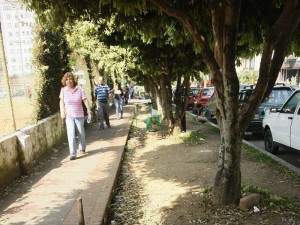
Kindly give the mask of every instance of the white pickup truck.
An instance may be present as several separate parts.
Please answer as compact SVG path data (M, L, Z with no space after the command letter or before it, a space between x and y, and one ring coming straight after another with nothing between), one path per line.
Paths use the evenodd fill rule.
M269 152L275 154L278 152L279 146L286 148L291 148L296 150L300 150L300 90L296 90L290 97L283 105L280 109L274 108L266 111L266 114L263 120L264 138L265 149Z

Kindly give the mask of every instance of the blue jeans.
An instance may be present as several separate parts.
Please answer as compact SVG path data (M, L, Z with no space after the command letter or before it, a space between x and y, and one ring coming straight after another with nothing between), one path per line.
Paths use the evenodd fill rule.
M119 118L123 116L123 100L121 99L114 99L115 109L117 118ZM120 112L120 116L119 114Z
M77 134L79 143L78 148L81 150L85 150L86 148L85 134L84 123L84 117L80 118L76 118L68 117L66 119L66 124L68 140L70 155L76 157L77 153L76 140L76 132L77 130Z

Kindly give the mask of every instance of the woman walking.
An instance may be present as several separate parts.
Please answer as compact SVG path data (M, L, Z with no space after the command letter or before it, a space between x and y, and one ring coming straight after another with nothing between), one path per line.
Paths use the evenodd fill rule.
M123 99L125 95L126 91L122 88L120 82L116 82L114 89L112 91L114 95L114 101L116 113L116 118L118 119L123 118Z
M61 117L66 119L66 124L68 140L69 147L70 153L70 160L74 160L77 156L76 135L76 129L77 131L78 139L79 143L78 147L83 154L85 153L86 145L85 137L84 120L84 113L82 103L83 101L87 109L88 116L91 117L91 112L88 100L84 91L81 87L77 85L77 81L75 77L71 72L67 72L64 76L61 81L63 86L64 86L61 90L59 98L60 98L60 107Z

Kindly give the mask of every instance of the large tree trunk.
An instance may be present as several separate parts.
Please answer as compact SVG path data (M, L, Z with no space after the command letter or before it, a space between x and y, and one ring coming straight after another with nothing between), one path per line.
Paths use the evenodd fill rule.
M157 102L158 109L161 109L163 123L168 124L169 128L169 133L174 126L174 120L172 110L172 101L171 80L171 76L170 76L166 74L162 74L162 75L156 78L152 77L147 77L150 79L148 79L150 86L154 88L152 90L156 92Z
M182 78L182 76L178 74L177 81L175 95L174 101L175 105L174 121L173 134L173 135L177 135L181 133L186 128L186 124L182 124L186 122L187 121L183 121L185 117L185 112L187 105L187 95L189 92L189 82L190 76L185 76L183 82L181 82ZM187 93L182 93L185 91Z
M215 203L220 204L238 204L241 196L241 181L240 162L241 142L241 138L236 138L232 132L226 137L222 137L222 142L219 150L218 167L217 173L215 179L213 190L213 194L212 196ZM226 152L226 154L221 154L222 152Z
M213 34L215 41L214 56L218 65L220 66L222 72L218 78L213 80L213 84L216 88L217 110L217 117L221 133L221 143L218 154L218 168L215 179L213 190L213 198L214 202L222 205L231 204L238 204L241 194L241 178L240 165L241 143L242 138L241 133L241 129L238 122L239 114L238 116L239 106L238 102L239 82L235 69L236 51L236 46L240 9L240 1L229 1L225 2L221 5L213 1L210 2L210 7L212 15Z
M161 101L162 105L163 115L162 120L166 121L169 127L169 129L174 126L174 122L172 106L172 100L171 81L171 76L167 74L162 74L164 75L161 75L159 80L160 86L159 94Z
M219 148L218 155L218 167L215 179L213 190L213 199L215 203L220 204L238 204L241 196L241 183L240 160L241 149L242 143L242 139L241 130L237 122L236 114L231 112L232 111L227 111L225 118L217 114L220 130L221 144Z

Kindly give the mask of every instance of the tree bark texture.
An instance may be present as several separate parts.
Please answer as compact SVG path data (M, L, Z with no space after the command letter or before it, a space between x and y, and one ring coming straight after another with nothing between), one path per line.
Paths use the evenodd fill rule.
M167 123L169 126L169 130L174 126L174 122L172 106L172 100L171 81L171 76L168 75L170 74L162 74L160 77L159 81L160 87L161 100L162 104L162 108L164 112L164 116L162 119L167 121Z
M184 115L185 117L185 112L187 105L187 93L190 93L189 92L189 82L190 76L188 75L184 76L184 78L181 76L183 75L178 75L177 78L176 89L174 98L175 108L174 120L173 135L177 135L181 133L182 132L184 127L183 126L182 122ZM185 91L186 93L182 93ZM182 79L183 78L183 81L181 81Z
M171 80L171 76L170 76L166 74L163 74L157 77L149 77L149 85L153 87L152 90L156 92L155 95L156 95L158 100L157 101L158 107L162 108L162 120L166 121L169 127L169 132L172 132L174 125L174 120L172 110L172 101Z

